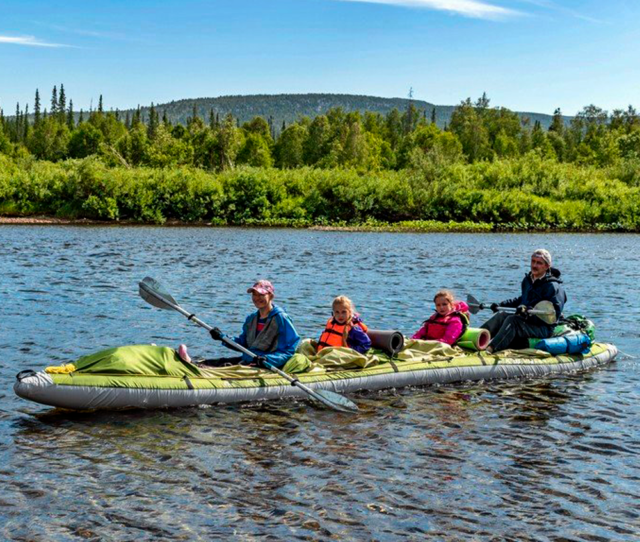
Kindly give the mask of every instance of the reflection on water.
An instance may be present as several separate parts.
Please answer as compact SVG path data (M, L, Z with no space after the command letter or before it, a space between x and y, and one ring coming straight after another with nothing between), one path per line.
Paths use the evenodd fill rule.
M13 540L362 540L635 540L639 539L640 447L637 305L626 302L623 311L611 309L636 296L638 258L634 235L412 235L327 233L279 230L2 227L0 237L5 256L0 260L0 298L2 302L0 386L0 539ZM357 416L313 408L304 401L152 411L73 413L32 405L13 396L11 385L18 370L69 361L98 348L130 343L190 344L190 351L213 356L224 353L205 333L175 314L151 308L137 297L137 281L148 275L159 278L185 307L230 333L238 329L251 306L245 288L260 276L274 280L279 302L288 309L302 335L317 335L328 314L333 295L350 294L369 325L412 332L429 313L433 292L444 285L486 300L500 299L517 289L530 250L539 246L550 247L566 279L571 312L583 312L595 317L600 338L612 341L625 353L617 363L588 375L570 375L548 380L448 386L361 393L352 397L362 409Z

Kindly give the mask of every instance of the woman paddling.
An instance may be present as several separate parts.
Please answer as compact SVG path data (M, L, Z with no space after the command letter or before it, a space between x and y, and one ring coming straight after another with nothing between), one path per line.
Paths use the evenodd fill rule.
M300 338L290 318L282 308L274 304L275 291L271 282L263 279L258 281L246 291L251 294L253 303L258 310L250 314L244 322L241 334L233 339L238 344L245 347L259 357L252 359L246 353L239 357L204 361L206 365L218 366L238 364L251 365L262 365L265 361L278 368L282 368L295 352L299 342ZM210 333L214 340L221 340L226 336L217 328L213 328ZM231 348L223 342L224 346Z

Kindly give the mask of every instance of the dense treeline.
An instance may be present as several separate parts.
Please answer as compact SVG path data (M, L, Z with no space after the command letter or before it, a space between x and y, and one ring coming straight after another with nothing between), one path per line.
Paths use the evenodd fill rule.
M594 106L585 107L566 127L559 109L549 130L521 121L517 114L503 108L491 108L485 95L473 103L470 98L456 107L446 130L439 129L429 114L410 105L405 111L392 110L388 115L330 110L327 114L285 125L276 139L271 123L259 116L239 126L231 115L221 118L213 112L205 121L194 111L186 125L173 125L152 106L146 119L139 110L130 116L104 110L101 97L97 110L77 115L62 86L53 90L50 109L42 111L38 91L32 115L18 106L12 119L0 114L0 214L54 213L63 216L162 222L167 219L234 224L307 224L421 221L469 221L511 228L613 229L640 230L640 117L632 107L609 114Z
M274 127L270 121L259 116L241 125L229 114L223 118L211 111L207 119L200 118L195 108L186 125L170 123L165 115L163 119L152 105L144 119L140 109L124 118L117 112L106 112L100 99L97 109L86 115L74 113L72 100L67 101L63 86L53 88L49 110L42 111L40 96L36 90L34 112L17 107L13 118L0 117L0 152L16 157L30 155L38 159L54 161L98 155L107 165L169 167L185 165L219 171L242 165L261 167L294 168L306 166L326 168L351 167L361 170L403 169L435 161L470 163L522 156L533 151L545 158L583 165L606 166L640 157L640 117L633 107L608 113L593 105L586 107L566 126L560 110L556 110L549 130L543 130L539 122L531 124L506 108L491 108L485 95L475 102L468 99L456 107L445 131L436 126L432 111L418 110L411 103L403 113L395 109L387 114L350 112L337 108L312 119L305 117L288 126Z

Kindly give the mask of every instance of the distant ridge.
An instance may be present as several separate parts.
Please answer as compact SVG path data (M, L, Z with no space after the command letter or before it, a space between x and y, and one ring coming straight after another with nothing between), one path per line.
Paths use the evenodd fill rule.
M426 111L426 116L429 120L435 107L436 122L441 128L450 122L451 115L456 106L446 105L435 105L426 101L403 98L386 98L360 95L340 94L258 94L252 95L222 96L215 98L185 99L154 105L161 118L166 111L167 118L173 123L186 124L188 118L192 116L194 104L199 116L207 121L211 110L222 117L230 112L241 124L257 116L267 119L271 118L275 128L279 129L284 121L288 125L303 117L315 118L333 108L340 107L347 112L356 111L364 112L368 111L377 112L385 115L395 108L402 112L406 110L412 102L417 109ZM529 118L532 126L537 119L545 130L551 125L552 115L526 112L516 112L522 118ZM146 119L150 107L141 107L143 114ZM131 113L135 110L123 110L121 114ZM565 117L566 122L571 117Z

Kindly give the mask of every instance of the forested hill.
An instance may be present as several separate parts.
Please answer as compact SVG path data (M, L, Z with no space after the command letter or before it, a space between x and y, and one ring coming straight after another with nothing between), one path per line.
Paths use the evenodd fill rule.
M344 111L378 112L385 115L395 108L402 112L406 110L412 102L418 110L423 110L429 120L432 116L432 112L435 107L436 124L442 128L448 124L455 106L451 105L435 105L424 101L399 98L388 98L343 94L280 94L272 95L223 96L215 98L186 99L154 105L161 118L165 112L172 123L186 124L188 118L192 116L194 105L200 118L207 119L212 111L222 117L229 112L242 123L248 121L257 116L272 120L273 126L277 129L281 127L283 120L287 125L304 116L312 118L325 113L332 108L341 107ZM517 114L523 118L529 118L532 126L537 119L545 130L551 125L552 115L523 112ZM148 107L142 107L144 118L148 113Z

